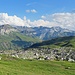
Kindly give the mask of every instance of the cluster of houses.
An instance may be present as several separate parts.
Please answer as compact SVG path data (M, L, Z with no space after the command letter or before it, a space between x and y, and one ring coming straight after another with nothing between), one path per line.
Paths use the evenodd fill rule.
M10 56L18 58L27 59L31 59L44 60L60 60L65 61L63 60L72 61L74 62L75 60L75 50L70 48L56 48L52 49L48 48L31 48L33 49L29 49L22 51L23 50L19 51L11 51L7 53L8 52L4 51L2 52L1 50L0 54L8 54ZM0 57L0 61L2 59L1 55Z

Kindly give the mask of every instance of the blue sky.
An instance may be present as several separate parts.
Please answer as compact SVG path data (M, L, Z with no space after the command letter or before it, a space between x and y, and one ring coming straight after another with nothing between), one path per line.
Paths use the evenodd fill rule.
M5 24L7 23L11 25L26 26L48 26L46 27L59 26L65 28L67 28L73 30L75 29L75 0L0 0L0 25Z
M16 15L22 18L25 16L29 19L33 20L36 19L40 18L40 16L48 14L51 14L61 12L73 12L71 11L75 9L75 0L0 0L0 12L3 13L8 13L10 15ZM28 10L31 10L34 9L38 12L36 13L28 13L24 11Z

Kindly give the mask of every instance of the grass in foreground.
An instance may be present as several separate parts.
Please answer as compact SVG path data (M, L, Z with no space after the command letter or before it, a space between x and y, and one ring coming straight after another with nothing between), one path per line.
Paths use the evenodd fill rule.
M68 62L64 61L45 61L31 60L24 60L20 59L12 58L7 57L7 58L0 60L0 75L75 75L75 63Z

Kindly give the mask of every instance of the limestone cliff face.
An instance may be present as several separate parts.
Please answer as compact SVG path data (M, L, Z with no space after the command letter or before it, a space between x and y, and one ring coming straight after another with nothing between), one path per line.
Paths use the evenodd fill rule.
M1 35L8 34L12 32L16 32L17 30L13 27L7 24L5 25L0 26L0 33Z

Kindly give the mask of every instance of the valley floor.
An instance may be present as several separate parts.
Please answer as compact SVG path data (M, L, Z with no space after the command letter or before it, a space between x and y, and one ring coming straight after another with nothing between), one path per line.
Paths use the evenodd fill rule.
M4 55L2 60L0 60L0 75L75 75L75 63L73 62L61 61L57 61L43 60L27 60L19 59L10 57L6 57Z

